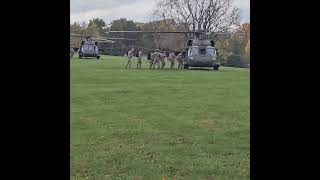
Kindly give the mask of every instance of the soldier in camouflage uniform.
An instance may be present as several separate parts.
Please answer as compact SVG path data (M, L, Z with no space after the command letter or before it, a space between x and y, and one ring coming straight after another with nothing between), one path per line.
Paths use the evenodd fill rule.
M178 69L182 69L183 67L183 57L182 53L179 53L176 58L178 62Z
M162 57L162 53L161 53L157 51L155 52L154 52L153 67L154 70L156 63L159 69L160 67L160 62Z
M72 58L75 52L73 48L71 46L70 48L70 58Z
M150 67L149 68L151 69L153 65L154 59L154 54L155 56L154 52L151 52L150 55L150 61L149 59Z
M174 52L171 52L169 55L168 59L171 63L170 69L171 68L173 68L175 64L175 56Z
M161 68L164 68L165 66L166 57L166 53L164 51L161 55Z
M131 48L128 52L127 58L128 56L128 61L126 67L127 68L129 64L129 68L131 68L131 67L132 53Z
M140 50L138 53L137 62L137 68L140 68L141 70L141 66L142 62L141 63L142 60L141 59L142 51L144 50Z

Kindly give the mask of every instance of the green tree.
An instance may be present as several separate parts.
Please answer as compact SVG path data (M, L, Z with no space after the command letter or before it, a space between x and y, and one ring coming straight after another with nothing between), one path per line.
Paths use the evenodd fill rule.
M97 25L95 23L91 23L91 25L89 22L88 26L85 31L86 31L87 34L92 36L99 37L100 37L99 29Z
M74 23L70 25L70 33L81 34L82 34L83 30L81 24L78 22L74 22ZM78 37L70 37L70 46L76 47L80 44L80 40L82 40Z
M236 32L243 33L249 33L248 35L245 35L241 36L241 43L243 50L241 56L241 62L244 66L248 66L250 64L250 26L250 22L246 22L244 23L243 23L237 28Z
M128 20L125 18L121 18L111 22L110 31L133 31L137 30L137 24L133 22L135 21L129 20ZM119 49L124 52L125 51L131 46L135 46L137 42L136 41L122 40L117 40L118 44L114 44L114 48L117 49ZM135 39L139 39L140 34L136 33L109 33L109 35L108 36L112 38L124 38Z
M231 35L221 36L216 42L216 49L217 47L219 53L218 60L221 64L226 66L241 67L246 67L248 63L249 59L250 60L248 56L246 56L246 50L245 45L243 42L243 36L238 34L233 34L235 35Z
M99 34L101 35L99 36L103 36L106 34L104 34L105 32L106 24L104 20L99 18L93 18L93 19L89 21L89 26L90 26L94 24L97 26Z
M111 25L110 30L113 31L122 31L120 30L127 31L132 31L137 30L137 26L136 23L135 24L132 20L128 20L125 18L120 18L122 19L115 20L111 22Z

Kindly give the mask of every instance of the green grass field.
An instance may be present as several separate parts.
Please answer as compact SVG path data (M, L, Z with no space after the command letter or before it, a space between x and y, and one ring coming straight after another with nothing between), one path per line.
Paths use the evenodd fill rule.
M71 72L71 156L71 179L134 179L159 180L163 177L170 179L203 179L226 180L233 179L237 180L250 179L250 121L249 116L250 102L250 71L246 69L221 67L219 71L205 70L181 70L173 69L149 70L147 61L143 60L143 69L125 69L126 61L125 57L104 56L99 60L92 59L82 60L75 58L70 60ZM135 60L131 66L136 67Z

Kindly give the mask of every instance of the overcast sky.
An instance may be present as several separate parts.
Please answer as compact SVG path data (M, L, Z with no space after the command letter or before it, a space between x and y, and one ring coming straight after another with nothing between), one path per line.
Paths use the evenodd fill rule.
M86 21L93 18L100 18L104 20L109 24L113 20L118 19L122 17L139 22L147 22L151 20L151 15L152 11L156 4L156 0L70 0L70 21L72 22L77 21L81 21L85 20ZM235 4L239 7L240 11L240 18L242 22L250 21L250 0L235 0Z

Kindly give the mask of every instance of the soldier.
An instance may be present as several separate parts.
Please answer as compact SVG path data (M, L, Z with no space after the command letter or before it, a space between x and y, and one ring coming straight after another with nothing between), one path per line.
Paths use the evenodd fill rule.
M164 68L165 66L166 57L166 53L164 51L161 55L161 68Z
M171 68L173 68L175 64L175 56L174 52L172 52L169 54L169 58L168 58L171 63L170 69Z
M154 51L153 57L154 55L153 62L153 68L154 70L156 63L157 65L159 70L160 66L160 63L162 55L157 49L155 53Z
M132 54L131 48L128 52L127 58L128 56L128 61L126 67L127 68L129 64L129 68L131 68L131 64Z
M142 64L141 60L142 50L143 52L142 48L138 53L137 62L137 69L139 67L141 70L141 64Z
M150 65L149 69L150 68L151 69L153 65L154 57L154 52L153 50L150 54L149 58L150 57L149 61Z
M72 58L75 52L73 48L71 46L70 48L70 58Z
M176 58L178 62L178 69L182 69L183 65L183 54L181 53L179 53Z

